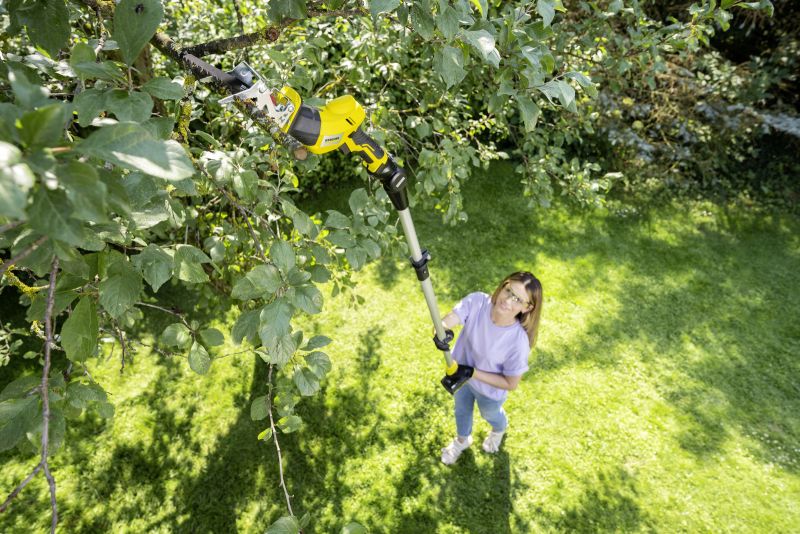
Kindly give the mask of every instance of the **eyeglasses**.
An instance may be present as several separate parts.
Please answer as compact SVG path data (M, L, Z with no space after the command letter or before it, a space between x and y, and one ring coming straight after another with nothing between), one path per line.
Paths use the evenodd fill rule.
M529 305L527 301L519 297L511 290L509 286L505 286L504 290L506 294L506 298L510 299L513 303L522 305L527 307Z

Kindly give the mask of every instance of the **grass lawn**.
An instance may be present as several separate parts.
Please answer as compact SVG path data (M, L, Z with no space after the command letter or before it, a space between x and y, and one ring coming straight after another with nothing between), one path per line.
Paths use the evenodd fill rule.
M346 297L327 298L324 312L305 321L306 337L323 332L336 340L326 349L335 366L321 393L300 403L304 429L279 437L295 513L313 515L306 532L333 533L354 520L376 533L657 532L798 532L800 528L800 223L796 220L725 211L702 204L655 211L645 218L604 213L574 213L567 209L529 210L509 165L500 164L466 184L465 203L470 222L456 227L443 227L437 215L414 212L421 244L432 251L431 273L443 314L471 290L491 291L503 276L518 268L534 271L544 284L545 302L539 345L530 358L531 369L505 405L511 423L500 453L488 456L479 449L488 425L478 418L475 444L451 468L439 463L440 450L454 435L451 398L439 384L443 359L430 340L430 320L416 278L404 259L385 258L355 275L364 304L351 308ZM286 511L273 444L255 440L264 424L250 421L249 400L266 392L266 368L247 353L217 360L206 377L193 374L184 360L141 352L120 376L118 358L92 363L93 376L109 390L117 413L110 422L91 416L68 428L67 441L51 462L57 483L62 532L261 532ZM44 531L51 521L46 481L39 475L0 519L0 532ZM9 452L0 454L0 488L3 497L29 472L37 459ZM346 206L345 196L318 209ZM169 320L152 315L150 327ZM219 354L240 350L229 344ZM219 325L230 319L220 312Z

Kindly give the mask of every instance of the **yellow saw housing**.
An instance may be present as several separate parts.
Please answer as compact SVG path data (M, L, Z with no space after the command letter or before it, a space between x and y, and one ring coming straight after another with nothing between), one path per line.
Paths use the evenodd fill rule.
M346 153L354 152L360 155L370 173L375 173L387 162L388 154L359 128L366 117L365 109L349 94L333 99L320 108L316 108L303 104L300 96L292 87L284 86L276 97L276 106L285 106L284 109L289 109L289 103L294 109L280 129L291 135L306 146L311 153L322 154L338 149Z

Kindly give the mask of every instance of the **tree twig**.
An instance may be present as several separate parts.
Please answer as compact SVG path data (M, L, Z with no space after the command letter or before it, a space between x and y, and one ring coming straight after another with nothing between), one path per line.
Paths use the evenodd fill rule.
M33 243L27 248L14 257L4 262L0 266L0 278L12 266L26 258L47 240L48 236L42 236Z
M10 222L0 226L0 234L4 233L17 227L23 224L23 221L13 221L15 222Z
M148 303L142 302L138 302L134 305L153 308L172 315L180 319L180 320L189 330L193 330L182 314L160 306Z
M121 375L124 372L126 356L127 356L127 348L126 343L124 337L124 332L121 330L116 322L114 322L114 327L121 346L121 366L120 371Z
M12 500L18 496L39 471L43 469L49 486L52 515L50 532L54 534L58 520L55 479L50 472L48 460L50 408L49 397L49 375L51 364L51 345L54 337L53 326L53 312L55 297L55 289L59 260L55 257L52 263L45 316L45 329L46 335L44 351L44 365L40 389L43 409L42 418L42 436L41 440L42 446L41 459L31 472L9 495L0 507L0 512L4 512Z
M270 422L270 427L278 458L278 463L280 480L280 484L283 490L287 504L288 511L291 516L294 516L289 495L285 481L282 462L282 455L276 431L273 414L272 393L273 388L272 383L272 375L274 367L274 364L269 364L268 383L268 392L267 397L268 407L268 411Z
M50 276L50 287L48 291L48 298L45 316L45 324L46 340L44 352L44 366L42 378L41 389L43 412L42 443L42 457L41 461L50 490L50 498L52 511L51 528L51 534L55 533L58 517L55 480L50 472L48 460L50 408L49 397L49 375L51 364L51 344L54 338L54 323L53 312L55 297L55 290L59 261L57 255L53 261Z
M283 29L300 21L302 19L286 19L278 25L268 27L258 31L245 34L238 7L238 0L233 0L239 20L239 27L242 34L234 37L219 39L187 47L182 50L185 53L200 57L212 54L223 54L227 52L269 42L274 42L278 40ZM326 11L322 10L309 10L308 17L343 17L363 15L367 14L366 10L360 9Z

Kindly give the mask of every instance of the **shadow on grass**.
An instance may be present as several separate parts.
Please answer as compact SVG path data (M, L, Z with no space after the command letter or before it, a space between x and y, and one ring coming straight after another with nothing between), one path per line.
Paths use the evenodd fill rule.
M321 395L309 399L299 408L306 425L314 428L314 434L293 445L300 447L300 453L293 459L289 483L300 503L308 510L327 508L342 514L356 501L360 509L351 517L338 517L340 523L325 521L311 525L307 532L336 532L350 520L359 521L374 532L432 532L441 524L456 526L463 532L510 533L509 516L511 510L509 462L505 452L497 454L490 469L476 466L473 449L465 452L456 469L440 464L440 449L449 437L428 430L432 407L451 401L445 391L431 390L427 384L403 393L411 398L396 399L400 391L374 387L378 370L374 356L381 352L383 329L378 329L362 335L359 349L359 369L339 371L343 373L355 373L346 386L326 387ZM358 481L360 476L367 476L372 493L364 496ZM353 469L368 469L367 473L352 473ZM328 383L339 383L335 376Z
M539 349L532 357L532 371L542 373L583 362L601 366L617 366L624 358L620 350L632 340L650 349L638 357L651 373L663 396L677 409L684 427L675 438L685 450L702 457L719 452L732 431L760 437L754 455L798 473L800 458L792 444L800 440L800 392L793 377L800 375L800 363L795 357L800 337L800 280L796 266L800 263L800 241L796 235L797 222L768 217L722 215L693 226L686 214L676 210L671 219L643 227L641 220L601 214L564 215L564 209L540 214L525 208L525 200L505 183L487 177L473 179L465 189L465 198L474 204L468 224L438 232L439 238L432 250L441 260L436 268L446 273L450 283L439 292L456 300L477 287L487 292L512 268L527 268L536 273L539 254L576 266L562 294L554 294L545 273L541 273L546 297L584 309L595 304L589 297L597 296L599 301L577 342L559 348L560 354ZM419 225L421 234L431 234L428 220ZM607 304L608 283L617 288ZM490 205L504 206L502 214L490 209ZM547 328L548 310L545 306L543 328Z
M185 362L170 358L160 366L156 378L146 392L126 402L146 407L147 419L154 422L147 444L125 444L120 438L113 441L109 462L101 464L86 463L93 470L82 473L81 486L99 502L114 503L102 513L90 515L62 508L61 527L73 532L107 532L136 521L134 529L144 532L157 531L182 532L236 532L243 507L262 498L267 503L279 502L283 495L273 481L280 480L274 447L257 440L256 435L264 425L250 421L249 400L245 394L236 395L235 404L243 407L235 421L215 438L210 452L206 453L207 446L194 436L195 418L203 401L202 395L191 398L178 410L170 408L164 397L176 394L176 384L185 379L181 369ZM74 435L64 453L69 464L81 465L98 444ZM267 366L255 356L250 398L266 393ZM101 430L103 422L85 422L80 429L83 434ZM201 472L194 474L192 459L202 457L205 466ZM268 518L263 518L258 526L265 531ZM158 509L159 505L173 510L166 513Z
M595 480L588 480L582 485L585 489L574 506L568 506L560 517L550 519L556 531L592 534L597 533L655 531L657 527L637 503L639 498L634 479L626 472L619 468L598 473Z

